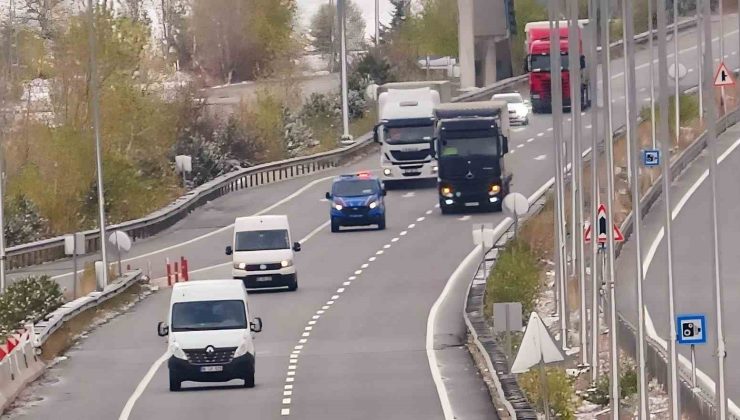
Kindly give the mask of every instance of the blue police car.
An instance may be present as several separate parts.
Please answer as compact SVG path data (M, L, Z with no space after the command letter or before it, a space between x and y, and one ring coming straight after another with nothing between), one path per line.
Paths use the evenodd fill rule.
M331 203L330 212L332 232L338 232L341 226L358 226L377 225L379 230L386 229L384 197L386 193L380 180L376 177L364 172L353 175L342 175L334 179L331 193L327 192L326 197Z

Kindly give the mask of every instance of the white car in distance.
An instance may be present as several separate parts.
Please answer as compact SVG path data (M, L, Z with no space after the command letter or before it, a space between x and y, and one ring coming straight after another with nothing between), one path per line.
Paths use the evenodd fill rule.
M494 94L491 99L494 101L503 101L507 102L509 115L509 120L511 124L529 125L529 117L530 109L528 101L525 101L519 93L514 92L512 93L508 93Z

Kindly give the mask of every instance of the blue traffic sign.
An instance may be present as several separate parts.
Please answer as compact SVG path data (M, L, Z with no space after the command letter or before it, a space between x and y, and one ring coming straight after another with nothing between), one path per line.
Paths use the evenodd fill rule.
M677 316L676 329L677 327L676 336L678 344L690 345L699 344L707 344L706 315L702 314L685 314Z
M647 150L643 150L643 164L649 167L660 166L660 151L655 149L649 149Z

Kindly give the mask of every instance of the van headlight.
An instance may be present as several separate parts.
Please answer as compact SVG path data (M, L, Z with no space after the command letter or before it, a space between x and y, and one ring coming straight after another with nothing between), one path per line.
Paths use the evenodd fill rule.
M284 267L289 267L293 265L293 261L289 259L287 260L282 260L281 263L281 267L286 268Z
M375 209L378 205L377 201L373 201L367 206L371 209Z
M234 268L237 269L242 270L246 270L246 263L242 263L244 262L240 263L234 263Z
M333 207L338 211L340 211L344 208L343 207L342 205L338 203L334 203Z
M184 360L187 360L187 356L183 350L178 343L174 342L168 347L170 347L169 349L172 355L176 358Z
M246 354L250 351L251 347L250 343L252 342L249 340L245 337L245 338L235 351L233 356L234 358L242 356Z

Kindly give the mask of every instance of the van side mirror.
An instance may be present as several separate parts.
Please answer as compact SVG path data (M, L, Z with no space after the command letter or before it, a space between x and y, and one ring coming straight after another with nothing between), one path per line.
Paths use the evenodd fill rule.
M225 254L227 255L231 255L233 254L233 250L231 246L227 246L225 250Z
M582 55L580 57L580 68L582 69L586 68L586 62L585 57L586 56Z
M430 156L435 159L437 159L436 146L435 148L436 142L436 137L430 141Z
M159 322L157 326L157 332L158 336L163 337L168 335L169 333L169 326L164 322Z
M262 331L263 325L262 321L260 317L255 317L251 323L250 321L250 330L257 333Z
M386 196L387 194L387 192L384 188L382 191L381 189L381 194L382 196Z
M508 139L506 136L502 136L502 155L509 154Z
M380 143L380 141L378 131L381 125L382 124L376 124L373 129L373 138L374 142L379 143Z
M296 242L293 244L293 248L292 248L294 252L300 252L301 250L301 244L298 242Z
M524 64L523 69L525 73L526 73L530 72L529 57L528 55L524 60Z
M331 193L327 192L326 191L325 197L327 200L331 200L332 198L332 197Z

